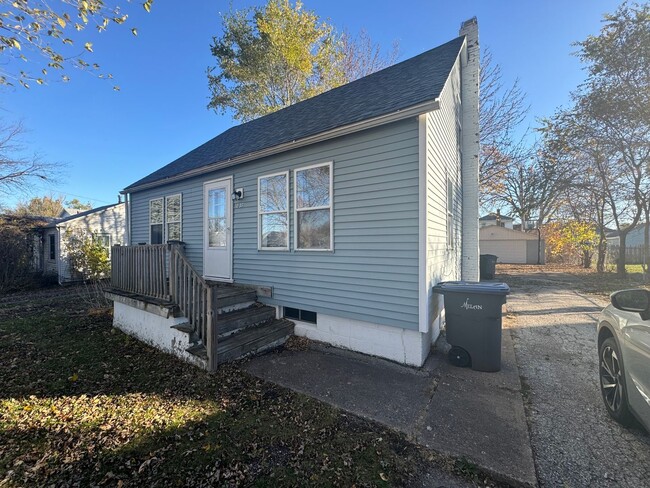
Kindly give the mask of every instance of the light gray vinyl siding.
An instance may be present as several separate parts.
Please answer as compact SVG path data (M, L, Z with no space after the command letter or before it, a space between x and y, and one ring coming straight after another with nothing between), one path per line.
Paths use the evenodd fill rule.
M426 243L426 273L425 280L427 299L427 319L429 326L440 313L440 296L431 292L432 286L441 281L460 280L460 264L462 248L462 191L459 132L461 119L460 82L460 69L458 60L451 72L440 97L440 108L426 115ZM447 226L448 204L448 181L453 189L452 206L453 226L453 246L448 246Z
M132 244L149 241L148 205L150 199L181 192L183 214L182 231L188 257L198 271L202 273L203 239L203 182L233 175L235 188L243 188L245 195L240 208L234 208L233 237L233 276L236 283L273 286L273 298L263 300L268 303L294 307L330 315L413 329L418 327L418 120L412 118L243 164L199 177L131 194ZM258 251L257 177L330 161L333 165L334 252L294 251L294 172L290 172L290 251Z

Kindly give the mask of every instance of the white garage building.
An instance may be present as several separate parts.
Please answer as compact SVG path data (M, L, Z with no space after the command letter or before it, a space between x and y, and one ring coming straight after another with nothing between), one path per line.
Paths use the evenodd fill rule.
M545 244L544 239L540 240L537 231L524 232L493 225L480 228L479 232L480 254L492 254L498 256L498 263L519 264L538 264L538 255L541 264L545 264Z

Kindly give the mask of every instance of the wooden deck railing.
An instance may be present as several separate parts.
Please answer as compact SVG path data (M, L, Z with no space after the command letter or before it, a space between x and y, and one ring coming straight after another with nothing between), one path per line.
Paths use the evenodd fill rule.
M216 287L209 285L195 270L184 254L180 244L168 244L128 246L113 246L111 260L112 268L112 288L142 296L169 301L178 306L183 316L187 318L194 331L206 348L208 359L208 370L215 370L217 365L216 300Z

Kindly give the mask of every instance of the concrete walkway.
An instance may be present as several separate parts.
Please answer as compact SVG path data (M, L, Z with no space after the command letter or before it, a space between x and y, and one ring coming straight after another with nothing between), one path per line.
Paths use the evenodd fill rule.
M254 375L308 395L350 412L379 422L409 435L413 440L438 452L473 463L496 478L515 485L536 486L535 471L521 393L521 387L510 334L504 330L502 357L503 363L502 371L495 373L482 373L449 365L444 354L432 354L423 368L415 369L367 356L316 344L304 351L287 350L255 358L246 364L247 370ZM461 486L465 483L458 482L446 486Z

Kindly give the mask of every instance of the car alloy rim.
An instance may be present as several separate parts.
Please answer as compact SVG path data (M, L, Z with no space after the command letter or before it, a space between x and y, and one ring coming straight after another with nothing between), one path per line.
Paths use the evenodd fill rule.
M620 408L622 401L621 371L618 357L616 351L610 346L606 346L603 350L601 361L600 370L601 383L605 400L610 409L616 412Z

